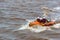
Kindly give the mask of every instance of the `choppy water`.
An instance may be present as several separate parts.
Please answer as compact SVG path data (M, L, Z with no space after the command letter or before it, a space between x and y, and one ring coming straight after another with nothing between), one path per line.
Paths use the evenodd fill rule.
M58 7L60 7L60 0L0 0L0 40L60 40L60 29L53 29L57 32L50 31L46 30L48 31L44 31L39 33L31 32L30 30L26 30L12 31L18 29L22 26L20 25L22 25L26 23L26 19L33 19L39 16L40 18L43 14L41 8L41 7L46 6L52 9L56 9L56 8L58 9L56 10L57 12L51 12L53 13L57 13L55 14L49 14L49 17L54 19L58 18L57 19L59 22L60 13L60 9L57 8Z

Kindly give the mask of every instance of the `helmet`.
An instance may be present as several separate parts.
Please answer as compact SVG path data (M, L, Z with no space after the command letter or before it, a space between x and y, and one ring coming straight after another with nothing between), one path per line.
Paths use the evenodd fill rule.
M38 17L37 21L41 23L45 23L49 21L48 20L44 18L40 19Z

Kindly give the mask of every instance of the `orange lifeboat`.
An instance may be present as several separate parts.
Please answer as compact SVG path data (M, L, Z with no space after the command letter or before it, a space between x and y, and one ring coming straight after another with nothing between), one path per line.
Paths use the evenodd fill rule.
M42 19L36 19L35 21L31 22L30 22L29 26L31 27L35 25L46 26L51 26L55 24L55 22L53 21L48 21L48 20L44 18Z

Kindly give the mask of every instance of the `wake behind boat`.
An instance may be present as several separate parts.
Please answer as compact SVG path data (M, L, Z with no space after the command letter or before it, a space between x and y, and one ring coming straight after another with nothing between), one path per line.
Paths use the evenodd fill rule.
M37 32L38 33L38 32L41 32L46 30L54 31L52 28L60 28L60 24L58 23L58 24L55 23L55 21L49 21L46 19L43 20L43 18L41 20L43 20L43 21L41 21L41 24L39 23L39 21L37 21L38 20L38 18L35 19L32 19L32 20L26 20L27 22L26 24L23 25L21 25L21 27L18 30L24 30L27 29L33 32ZM42 23L42 22L44 22L44 23ZM47 21L45 22L45 21ZM31 23L33 23L31 24ZM43 25L42 24L43 24Z

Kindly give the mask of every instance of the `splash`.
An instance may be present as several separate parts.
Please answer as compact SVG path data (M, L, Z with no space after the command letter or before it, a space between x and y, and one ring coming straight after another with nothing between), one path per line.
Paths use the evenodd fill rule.
M40 26L37 25L33 27L29 27L29 23L35 20L36 19L32 20L25 20L28 21L25 25L21 25L21 27L17 30L23 30L27 29L33 32L37 32L35 33L41 32L46 30L55 31L51 28L60 28L60 23L54 25L49 27L45 26L44 27Z
M52 8L57 11L58 10L60 10L60 7L54 7L56 8Z
M35 20L35 19L31 20L25 20L28 21L26 24L21 26L18 30L23 30L28 29L33 32L38 32L36 33L41 32L47 30L51 30L51 28L47 27L37 26L39 25L37 25L33 27L29 27L29 23Z

